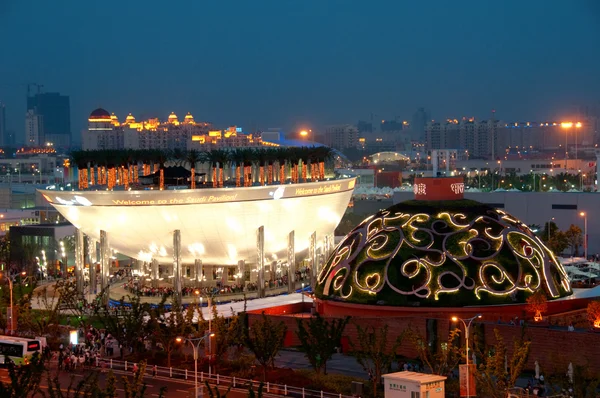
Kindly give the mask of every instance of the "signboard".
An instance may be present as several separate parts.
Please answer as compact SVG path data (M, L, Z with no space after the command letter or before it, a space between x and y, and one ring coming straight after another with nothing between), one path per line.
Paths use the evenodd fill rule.
M71 330L69 335L70 339L69 340L70 344L75 345L79 344L78 343L78 331L76 330Z
M446 200L456 200L463 199L465 186L464 181L462 177L457 177L421 178L418 177L414 179L413 191L417 200L437 201Z
M326 195L353 190L355 185L355 178L309 183L254 187L236 188L227 188L168 190L160 191L153 190L135 191L67 191L40 190L40 192L48 202L54 205L75 206L141 206L207 204L264 200L273 200L312 196Z
M475 364L470 364L468 365L459 365L460 396L465 397L476 396L476 391L475 374L477 370Z

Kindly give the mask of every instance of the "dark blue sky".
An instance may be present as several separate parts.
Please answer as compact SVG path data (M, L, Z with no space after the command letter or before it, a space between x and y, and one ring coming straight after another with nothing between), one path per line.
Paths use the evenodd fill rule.
M21 134L24 123L26 82L44 83L46 91L58 91L71 96L73 131L77 140L89 112L99 105L123 118L129 111L138 117L156 115L165 119L171 110L182 116L190 110L196 118L209 120L220 126L235 124L249 128L292 127L305 123L314 127L369 118L372 112L377 119L399 116L409 119L418 106L426 106L435 118L470 115L485 118L493 107L502 119L537 120L562 114L575 104L596 104L600 98L600 2L596 0L413 1L319 0L160 1L0 0L0 100L7 104L9 127Z

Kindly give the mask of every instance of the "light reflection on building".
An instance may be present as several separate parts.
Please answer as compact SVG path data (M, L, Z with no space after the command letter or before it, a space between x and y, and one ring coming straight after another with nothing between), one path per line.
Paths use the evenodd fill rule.
M201 150L220 149L235 147L255 147L263 145L260 134L248 134L243 132L242 128L235 126L222 130L214 129L213 125L208 122L196 121L191 113L186 114L182 122L173 111L168 117L166 121L162 121L158 118L151 118L139 121L130 113L121 124L115 113L111 113L99 107L91 113L88 119L88 128L82 132L82 149L87 150L110 149L180 149L184 150L195 149Z

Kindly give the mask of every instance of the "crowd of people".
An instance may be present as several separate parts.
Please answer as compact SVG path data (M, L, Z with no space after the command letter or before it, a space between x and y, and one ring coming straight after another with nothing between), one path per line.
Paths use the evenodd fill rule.
M243 284L239 283L230 285L224 285L218 282L216 286L208 287L209 286L198 287L183 287L181 291L182 296L192 296L196 294L203 296L209 296L239 294L257 291L259 286L253 282L247 282ZM123 284L123 288L127 291L134 294L139 294L145 297L161 297L166 296L171 297L174 293L174 288L171 286L163 286L155 287L142 285L140 281L131 277L127 282ZM288 285L288 277L285 275L280 277L275 278L265 281L265 289L281 288ZM310 268L300 271L296 271L295 275L297 281L303 281L309 279Z
M111 357L114 355L114 350L117 342L111 335L96 329L91 325L86 328L82 326L78 329L78 336L80 341L84 341L84 343L76 344L75 345L70 343L66 346L60 344L58 354L57 352L58 369L69 372L81 369L87 366L95 366L104 353L104 356Z

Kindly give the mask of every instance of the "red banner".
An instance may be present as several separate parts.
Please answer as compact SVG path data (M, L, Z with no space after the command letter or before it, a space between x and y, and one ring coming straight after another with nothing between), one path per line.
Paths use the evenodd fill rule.
M463 199L465 186L464 181L462 177L444 177L428 178L418 177L414 179L413 189L416 200L427 200L431 201L450 200L456 200Z
M471 364L467 365L459 365L460 396L465 397L476 396L476 386L475 379L476 365Z

